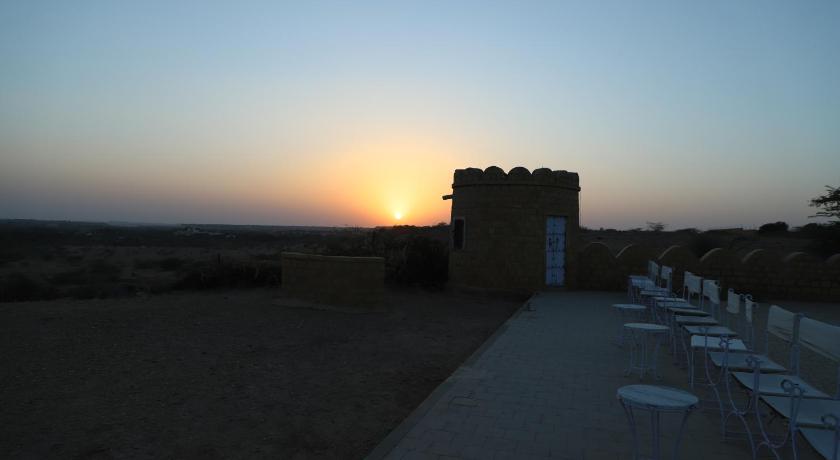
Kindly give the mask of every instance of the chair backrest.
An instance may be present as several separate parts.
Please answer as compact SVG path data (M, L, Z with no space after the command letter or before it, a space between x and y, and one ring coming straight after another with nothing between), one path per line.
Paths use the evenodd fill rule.
M648 260L648 278L655 283L658 279L660 271L659 265L652 260Z
M788 343L793 342L796 338L797 321L796 317L797 315L776 305L770 305L768 313L767 328L767 332Z
M838 376L837 389L834 397L840 399L840 327L822 322L809 318L802 318L799 327L799 340L803 347L811 350L820 355L829 359L838 364Z
M687 301L691 301L694 296L700 297L702 290L702 278L699 277L690 272L686 271L684 274L683 285L683 296Z
M743 318L744 322L739 331L742 334L744 342L748 344L750 349L756 349L754 321L758 307L757 303L753 301L751 295L744 295L743 298L744 304L743 315L739 315L739 319Z
M734 328L741 334L743 334L742 330L743 322L739 313L740 313L741 295L737 294L733 289L728 289L727 292L725 306L725 310L721 312L721 321L722 325Z
M751 295L744 295L744 317L746 322L751 325L754 324L754 319L757 312L758 307L758 303L754 302Z
M662 265L660 269L659 286L666 288L668 292L672 292L672 277L673 269L670 267Z
M655 262L651 260L648 260L648 277L652 280L659 276L659 265Z
M718 282L714 280L709 280L707 279L702 281L702 288L701 307L715 317L720 318L720 288Z
M737 294L734 290L730 288L727 292L726 307L726 311L732 314L737 315L740 311L741 295Z
M768 317L765 335L765 352L769 349L768 339L771 334L784 341L790 345L790 362L789 366L794 375L799 375L799 330L804 314L791 312L776 305L771 305L768 312Z
M810 318L803 318L800 323L800 329L799 333L800 343L805 347L835 362L840 363L840 326L833 325L815 320Z

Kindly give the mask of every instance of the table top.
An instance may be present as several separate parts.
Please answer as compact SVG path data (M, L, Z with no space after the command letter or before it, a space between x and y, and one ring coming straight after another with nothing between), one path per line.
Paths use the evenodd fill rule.
M667 326L651 323L628 323L624 324L625 328L643 331L648 332L666 332L670 330Z
M637 304L613 304L612 306L615 308L621 309L634 310L646 310L647 308L646 306Z
M658 410L687 410L696 406L699 402L698 397L686 391L675 388L661 386L638 384L620 387L617 391L617 397L633 405Z

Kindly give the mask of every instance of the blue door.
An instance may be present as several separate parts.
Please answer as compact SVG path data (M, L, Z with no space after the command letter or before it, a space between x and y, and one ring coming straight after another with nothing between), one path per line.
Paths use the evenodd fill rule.
M551 286L563 286L565 281L565 247L566 217L550 216L547 218L546 231L546 285Z

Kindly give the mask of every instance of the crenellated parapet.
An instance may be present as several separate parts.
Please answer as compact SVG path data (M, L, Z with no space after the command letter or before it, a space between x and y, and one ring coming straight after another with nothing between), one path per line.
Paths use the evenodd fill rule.
M732 288L741 293L750 294L760 299L787 299L833 301L840 301L840 253L825 260L800 252L795 252L784 255L764 249L755 249L743 256L724 248L714 248L699 258L682 246L673 246L658 255L652 249L633 245L624 248L617 254L613 254L604 244L595 242L584 245L579 254L579 285L584 288L613 290L626 288L627 276L633 274L646 274L648 260L654 260L660 264L674 268L673 286L678 292L682 284L682 274L687 270L706 278L719 280L723 288Z
M578 279L576 262L579 226L579 178L578 173L540 168L532 172L523 167L516 167L507 172L496 166L490 166L485 169L471 168L455 170L452 193L442 198L452 200L452 244L449 259L449 281L452 286L519 292L534 292L550 288L574 288Z
M553 170L546 168L539 168L532 172L523 167L516 167L507 172L496 166L491 166L483 170L477 168L455 169L453 188L468 186L485 185L523 185L556 187L576 190L580 190L579 183L579 177L577 173L563 170Z

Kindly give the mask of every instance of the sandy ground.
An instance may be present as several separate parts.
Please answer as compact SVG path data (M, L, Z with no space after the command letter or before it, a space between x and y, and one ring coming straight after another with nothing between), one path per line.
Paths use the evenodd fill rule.
M394 309L387 313L356 314L280 307L276 301L277 290L242 290L176 294L125 299L12 303L0 305L0 458L119 458L362 458L520 306L521 301L412 290L389 291L388 300Z

